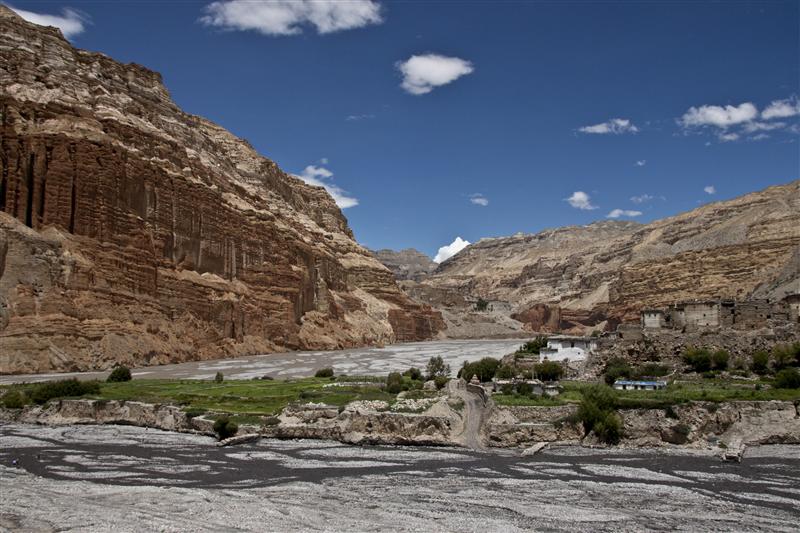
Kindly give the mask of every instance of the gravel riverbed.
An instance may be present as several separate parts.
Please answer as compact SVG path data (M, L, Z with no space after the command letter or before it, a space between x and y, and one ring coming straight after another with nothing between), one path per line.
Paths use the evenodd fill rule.
M800 518L800 446L767 446L750 449L741 464L724 463L703 451L594 450L576 447L554 448L527 458L514 451L479 452L456 448L358 447L323 441L263 441L231 448L216 448L211 438L121 426L74 426L48 427L8 424L0 427L0 530L21 531L473 531L638 531L671 529L717 531L795 531Z

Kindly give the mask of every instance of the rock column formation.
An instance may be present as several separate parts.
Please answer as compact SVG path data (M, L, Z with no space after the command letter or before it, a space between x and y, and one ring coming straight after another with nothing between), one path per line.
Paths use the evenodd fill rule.
M440 314L407 298L398 288L391 273L355 241L344 216L324 189L307 185L259 154L246 142L205 119L182 112L171 99L158 74L136 64L123 65L103 55L74 49L57 29L30 24L0 4L0 316L0 373L90 370L122 363L134 366L259 353L288 349L329 349L432 338L443 326Z

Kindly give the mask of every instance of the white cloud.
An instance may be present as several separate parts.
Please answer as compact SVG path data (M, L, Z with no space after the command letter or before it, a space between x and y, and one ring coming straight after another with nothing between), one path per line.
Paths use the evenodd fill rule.
M710 195L712 195L716 193L716 189L715 186L711 185L709 185L704 187L704 192Z
M591 204L590 196L586 193L582 191L575 191L570 197L565 199L571 206L577 209L584 210L593 210L598 207Z
M461 77L472 73L474 68L471 62L457 57L448 57L436 54L426 54L422 55L413 55L407 60L396 64L403 77L401 87L410 94L419 95L431 92L434 88L448 84Z
M780 129L786 126L786 122L759 122L751 122L744 125L743 130L747 133L752 133L762 131L769 131L773 130Z
M636 217L642 215L642 211L632 210L614 209L605 217L615 219L619 218L623 216L628 217Z
M479 193L474 194L470 195L470 203L484 207L489 205L489 201L483 194Z
M721 133L718 135L718 139L722 142L730 142L738 140L741 136L737 133L733 132L728 132L730 133Z
M24 19L35 24L45 26L53 26L59 28L64 36L69 39L83 32L88 21L87 16L75 10L68 8L62 9L62 16L37 13L25 10L15 8L9 5L4 4L15 12Z
M628 119L614 118L603 123L579 128L580 132L591 134L611 134L636 133L640 130Z
M470 244L471 242L464 240L459 236L450 244L439 248L437 253L433 260L435 263L441 263L458 253Z
M225 0L213 2L205 7L205 15L199 20L206 25L231 30L251 30L273 36L301 35L304 26L313 26L320 35L358 28L383 22L380 4L372 0L278 0L264 1L242 0Z
M645 193L641 195L632 197L630 199L633 203L640 204L649 202L653 200L654 196Z
M376 115L372 114L360 114L356 115L349 115L344 119L347 121L357 121L374 119Z
M637 166L641 167L646 165L646 160L637 160L635 164Z
M761 116L763 119L768 120L775 118L788 118L800 114L800 101L795 98L779 100L774 101L762 111Z
M333 176L332 172L326 168L312 165L308 165L300 175L294 175L310 185L322 187L332 196L335 202L340 209L344 209L359 205L358 199L347 196L348 193L336 185L325 180L330 180Z
M327 164L329 163L329 159L326 157L324 157L319 160L319 162L322 164Z
M720 128L725 128L753 120L758 116L758 111L755 105L749 102L745 102L737 106L729 105L723 106L709 105L705 105L697 107L692 107L683 115L679 121L685 128L708 126L714 126Z
M752 141L757 141L764 140L770 138L770 135L769 135L765 133L760 133L754 136L747 138Z

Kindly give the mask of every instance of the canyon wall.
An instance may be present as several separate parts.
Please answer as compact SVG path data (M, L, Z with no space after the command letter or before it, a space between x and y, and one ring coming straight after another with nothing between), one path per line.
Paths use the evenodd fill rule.
M344 216L326 192L287 174L241 139L205 119L182 112L171 99L158 74L136 64L121 64L103 55L74 49L57 29L30 24L0 4L0 250L0 373L103 369L118 363L136 366L296 349L327 349L427 339L444 327L440 314L414 302L398 289L391 272L355 241Z
M473 297L510 302L512 309L511 317L523 323L528 331L586 331L593 328L612 329L621 322L638 320L641 308L660 307L679 301L722 297L744 299L752 297L779 299L800 289L800 180L722 202L711 203L683 214L645 224L623 221L607 221L498 238L482 239L443 263L422 283L436 289L453 291Z

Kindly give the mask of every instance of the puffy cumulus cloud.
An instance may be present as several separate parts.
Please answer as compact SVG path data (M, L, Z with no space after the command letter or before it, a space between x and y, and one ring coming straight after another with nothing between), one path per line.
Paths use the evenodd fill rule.
M457 236L453 242L448 245L440 247L433 261L437 263L442 263L468 246L470 242L461 238L460 236Z
M329 181L333 178L333 173L325 167L310 165L303 170L301 174L295 176L310 185L322 187L332 196L335 202L340 209L345 209L359 205L358 199L348 196L347 192Z
M205 7L205 14L200 20L204 25L230 30L253 31L272 36L284 36L302 34L304 26L312 26L320 34L327 34L382 23L381 6L378 2L371 0L275 0L264 1L250 0L224 0L211 3Z
M789 98L791 99L777 100L772 102L761 112L761 118L765 120L769 120L777 118L788 118L796 115L800 115L800 101L796 98Z
M633 203L640 204L647 203L653 200L654 196L645 193L645 194L640 195L631 197L630 199Z
M567 202L574 208L582 210L592 210L597 209L597 206L594 206L591 202L590 196L586 193L582 191L575 191L570 197L563 199Z
M730 142L738 140L741 136L737 133L733 132L722 132L718 135L718 139L722 142Z
M716 189L715 186L711 185L709 185L704 187L704 192L710 195L712 195L716 193Z
M398 62L396 66L402 75L403 79L401 86L406 92L416 95L427 94L435 88L451 83L461 77L475 72L471 62L457 57L448 57L430 53L422 55L414 55L405 61Z
M622 217L636 217L642 215L641 211L634 210L614 209L605 216L608 218L616 219Z
M45 26L53 26L58 28L66 38L70 39L84 32L89 20L85 14L69 8L62 9L62 16L57 15L43 14L20 9L14 7L10 5L4 4L15 12L24 19L35 24Z
M647 161L645 160L637 160L635 163L636 166L640 167L645 166Z
M725 128L754 120L758 115L758 111L755 105L749 102L745 102L737 106L729 105L724 106L710 105L705 105L697 107L692 107L679 119L679 123L686 128L709 126L721 128Z
M475 205L483 206L484 207L489 205L489 201L483 194L479 193L474 194L470 195L470 202Z
M590 134L613 134L636 133L640 130L628 119L614 118L605 122L589 126L586 126L579 128L579 132Z

